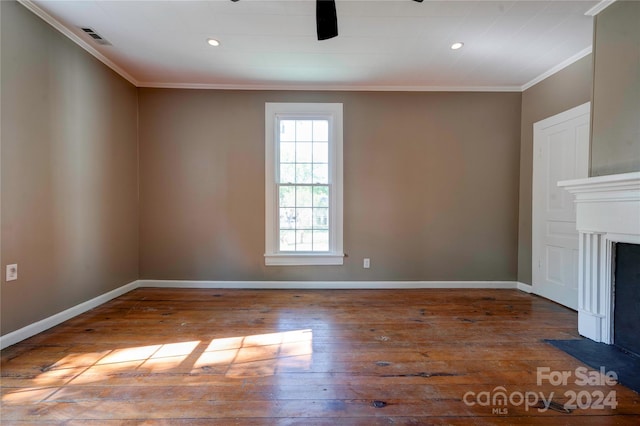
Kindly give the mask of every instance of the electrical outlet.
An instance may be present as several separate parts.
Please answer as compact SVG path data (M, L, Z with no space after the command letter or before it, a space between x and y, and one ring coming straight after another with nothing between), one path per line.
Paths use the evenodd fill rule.
M370 259L368 258L364 258L363 264L363 268L367 269L370 268Z
M17 280L18 276L18 265L16 264L10 264L6 266L6 281L10 281Z

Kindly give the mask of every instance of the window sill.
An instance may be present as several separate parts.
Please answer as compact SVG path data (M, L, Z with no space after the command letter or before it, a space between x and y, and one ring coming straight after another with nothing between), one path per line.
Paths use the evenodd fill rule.
M265 266L294 266L317 265L343 265L344 254L334 254L329 253L325 254L265 254Z

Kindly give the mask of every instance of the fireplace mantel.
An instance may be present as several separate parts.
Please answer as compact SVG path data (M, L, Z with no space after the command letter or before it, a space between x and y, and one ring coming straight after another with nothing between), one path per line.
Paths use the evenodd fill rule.
M578 310L578 330L580 334L593 340L609 344L613 344L613 321L614 287L612 266L613 252L613 245L617 242L640 244L640 172L629 173L558 182L558 186L563 187L575 196L576 208L576 226L579 233L579 263L578 286L579 293Z

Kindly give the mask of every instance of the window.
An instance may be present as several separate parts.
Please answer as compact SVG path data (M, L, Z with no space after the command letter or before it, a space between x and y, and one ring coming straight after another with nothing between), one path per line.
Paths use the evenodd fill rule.
M267 103L265 107L266 173L265 179L266 211L266 242L265 265L343 265L342 222L342 104L310 103Z

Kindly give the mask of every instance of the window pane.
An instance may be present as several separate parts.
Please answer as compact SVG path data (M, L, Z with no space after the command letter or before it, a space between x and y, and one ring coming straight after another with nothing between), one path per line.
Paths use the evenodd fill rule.
M328 231L317 231L313 230L313 251L329 251L329 235Z
M313 145L313 163L328 163L328 143L319 143L315 142Z
M296 230L296 251L312 251L313 248L312 243L312 231L304 230Z
M313 208L313 229L328 229L329 223L328 212L328 208Z
M280 141L286 141L291 142L295 141L296 127L296 120L282 120L278 123L280 123Z
M296 168L295 164L280 164L280 178L279 183L296 183Z
M296 229L312 229L312 208L296 208Z
M328 120L315 120L313 123L313 141L319 141L328 142Z
M279 207L295 207L295 187L291 186L280 186L279 191Z
M296 160L295 156L296 154L296 144L288 142L286 143L280 143L280 163L294 163Z
M298 120L294 123L296 123L296 141L301 142L310 142L313 140L312 135L312 121L308 120Z
M313 167L313 183L328 183L328 165L326 164L314 164Z
M296 170L295 179L296 177L295 183L312 183L312 168L311 164L296 164Z
M291 230L280 230L280 238L279 251L295 251L295 231Z
M329 207L329 190L327 186L313 186L313 207Z
M312 200L312 186L297 186L296 201L296 207L313 207Z
M312 146L313 144L309 142L304 143L298 143L294 145L296 145L295 160L298 163L312 163Z
M295 212L295 208L280 208L280 229L295 229L296 221Z

